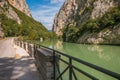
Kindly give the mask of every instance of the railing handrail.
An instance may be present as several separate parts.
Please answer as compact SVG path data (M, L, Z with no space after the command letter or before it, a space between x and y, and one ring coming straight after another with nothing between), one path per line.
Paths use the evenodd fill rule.
M42 47L46 48L53 51L57 52L57 54L60 54L70 58L73 59L73 60L83 64L96 70L108 75L118 79L120 79L120 74L118 73L116 73L114 72L103 68L90 63L82 60L69 55L64 53L51 48L49 48L45 46L38 44L36 44Z
M67 70L69 68L71 72L72 69L73 68L77 70L85 75L90 78L94 80L98 80L98 79L91 75L83 71L76 67L72 64L71 65L72 60L73 60L86 66L96 70L97 71L99 71L105 74L120 80L120 74L106 69L95 65L80 59L72 56L64 53L51 48L38 44L34 44L34 51L36 47L37 48L41 48L40 47L53 51L53 60L55 60L55 56L56 54L65 56L67 59L68 57L70 62L68 62L62 59L63 58L57 58L67 64L69 66L64 70ZM55 68L54 70L54 75L55 73ZM55 63L54 61L54 65L55 67ZM55 77L54 80L56 80ZM69 74L72 75L71 73Z

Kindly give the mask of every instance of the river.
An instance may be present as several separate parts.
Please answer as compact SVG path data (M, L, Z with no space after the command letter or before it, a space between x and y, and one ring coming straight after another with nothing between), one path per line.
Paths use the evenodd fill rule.
M53 48L57 50L66 53L64 54L68 54L75 57L91 63L101 67L109 70L120 74L120 46L106 45L94 45L80 44L70 43L59 41L45 41L47 42L43 42L39 44L52 48ZM82 70L84 70L89 73L95 76L101 80L117 80L113 78L103 74L104 73L99 73L99 72L89 68L80 64L76 63L74 64L78 67L81 67ZM80 74L79 75L83 77L79 78L82 80L87 80L87 78L84 78L84 76ZM64 65L65 68L66 64L65 66L62 62L60 65L61 65L61 70L64 70L62 69ZM67 74L66 72L64 79L64 80L68 80L66 76L67 76ZM78 74L78 72L76 72L77 76Z

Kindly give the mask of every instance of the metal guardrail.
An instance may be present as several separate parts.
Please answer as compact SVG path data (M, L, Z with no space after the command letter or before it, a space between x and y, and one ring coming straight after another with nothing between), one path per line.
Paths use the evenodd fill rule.
M75 73L74 69L81 73L87 77L93 80L99 80L99 79L84 71L79 68L78 68L72 64L74 60L75 61L79 63L89 67L103 73L110 76L115 78L119 80L120 80L120 74L113 72L109 70L103 68L95 65L82 60L74 57L66 54L53 49L40 45L39 46L53 51L53 55L54 67L54 80L58 80L61 79L62 80L62 76L69 68L69 73L68 77L69 75L69 80L72 80L72 76L73 78L74 76L75 80L79 80L78 79ZM56 59L58 59L62 61L63 62L69 66L63 70L65 71L61 72L58 70L59 74L57 78L55 74L57 73L55 71L57 67L56 64ZM64 56L68 58L69 60L69 62L68 62L63 59L59 57L54 56L56 55L56 54Z
M118 79L116 80L120 80L120 74L116 73L111 71L95 65L82 60L66 54L50 48L37 44L34 44L34 51L38 48L44 48L52 51L53 53L53 66L54 64L53 71L53 80L60 80L58 79L63 80L62 78L63 74L65 74L66 71L69 70L69 75L68 73L69 79L70 80L74 79L73 78L73 76L75 80L79 80L78 79L77 75L76 75L74 70L76 70L84 75L89 78L93 80L99 80L99 79L92 75L82 70L74 65L73 62L74 61L84 65L93 69L95 69L95 70L105 74L109 76ZM56 61L59 60L68 65L67 66L61 73L59 67L60 66L58 66ZM58 55L63 56L69 59L69 61L67 61L61 58L62 57L55 56ZM57 69L59 74L56 76L56 69Z

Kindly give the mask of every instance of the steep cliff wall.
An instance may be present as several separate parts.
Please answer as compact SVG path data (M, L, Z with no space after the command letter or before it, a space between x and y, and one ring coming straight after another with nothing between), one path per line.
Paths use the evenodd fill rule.
M119 14L120 8L119 9L120 4L120 0L66 0L62 7L61 8L59 12L56 16L54 21L53 28L57 35L63 35L65 39L65 41L75 42L82 43L91 43L100 44L104 43L109 44L116 44L120 43L120 39L118 39L118 36L120 36L119 31L120 26L119 23L120 23L119 18L120 12ZM115 37L110 38L109 36L112 34L114 34L114 36ZM111 34L107 34L108 31ZM71 28L72 27L74 27L75 29L72 28L72 31ZM71 41L70 40L70 39L75 39ZM114 33L115 31L119 33ZM118 19L115 18L118 17ZM101 36L101 37L99 36L100 34ZM107 36L107 39L104 38L106 38ZM75 33L72 33L73 32ZM104 37L103 36L104 34Z
M77 4L76 0L66 0L64 4L57 15L55 17L54 21L53 28L56 33L56 34L61 35L62 35L62 28L66 26L71 23L72 23L72 20L75 20L71 18L77 13L78 9L78 2Z
M26 15L31 16L31 14L28 6L25 0L8 0L10 4L19 10L26 14Z

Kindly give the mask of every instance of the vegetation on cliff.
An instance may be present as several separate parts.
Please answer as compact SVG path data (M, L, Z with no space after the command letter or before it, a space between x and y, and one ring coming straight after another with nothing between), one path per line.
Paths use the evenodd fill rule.
M62 34L63 41L75 42L77 39L76 33L80 30L79 29L74 27L75 26L70 25L72 26L66 27L64 27L63 30L63 36Z
M62 36L64 41L73 42L77 42L77 40L78 40L80 36L82 36L85 32L98 33L103 30L107 28L111 28L111 29L116 25L120 23L119 20L120 22L120 8L118 7L113 7L115 8L111 8L107 11L109 12L107 12L101 17L99 17L95 19L89 19L80 26L79 27L69 26L65 27L65 29L63 29L63 36Z
M23 23L19 24L14 20L7 17L4 13L0 14L1 24L2 22L2 27L6 37L13 36L23 36L27 39L35 39L36 40L40 38L41 37L45 39L47 39L51 37L52 35L52 33L49 33L47 29L39 22L36 21L32 18L28 16L20 11L13 7L12 7L14 10L18 15L22 22Z

